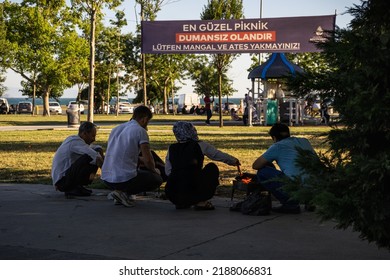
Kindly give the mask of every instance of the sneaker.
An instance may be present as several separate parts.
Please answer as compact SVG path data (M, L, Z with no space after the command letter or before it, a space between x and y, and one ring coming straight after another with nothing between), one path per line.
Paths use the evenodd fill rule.
M114 201L114 205L121 205L123 204L119 201L115 199L114 200L113 193L114 192L110 192L107 196L108 201L109 200L113 200Z
M301 210L299 205L280 205L282 206L274 207L272 209L273 212L288 214L298 214L302 211Z
M113 199L114 201L114 205L121 205L123 204L119 201L115 199Z
M111 193L111 195L114 199L115 202L115 200L120 203L126 207L133 207L135 206L134 201L130 200L126 193L125 193L121 191L116 190Z

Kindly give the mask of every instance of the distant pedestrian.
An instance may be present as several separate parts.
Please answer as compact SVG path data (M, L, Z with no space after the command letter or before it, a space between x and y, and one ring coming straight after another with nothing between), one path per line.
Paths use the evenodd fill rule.
M323 100L320 105L321 115L321 123L328 124L330 120L330 116L328 110L328 102L327 100Z
M211 107L213 101L214 103L214 98L211 99L209 93L206 93L204 98L205 108L206 116L207 116L206 120L206 124L210 124L210 120L212 116L212 112Z
M246 125L248 124L249 111L250 111L249 109L252 105L252 98L249 94L245 94L244 101L244 111L242 121L243 119L243 124Z

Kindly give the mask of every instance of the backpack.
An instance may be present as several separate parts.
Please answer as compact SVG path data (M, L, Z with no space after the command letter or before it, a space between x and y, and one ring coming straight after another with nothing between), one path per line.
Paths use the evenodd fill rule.
M240 212L245 215L257 216L262 215L269 215L272 207L271 194L267 191L256 191L248 195L243 201L236 203L230 207L230 211L236 211Z

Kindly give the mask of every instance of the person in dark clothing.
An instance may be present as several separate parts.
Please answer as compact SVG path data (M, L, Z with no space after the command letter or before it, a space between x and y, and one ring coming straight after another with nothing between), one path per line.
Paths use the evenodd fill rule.
M330 120L330 116L328 110L328 105L327 100L323 100L320 105L321 117L321 123L328 124Z
M212 210L215 208L209 200L213 197L216 189L219 184L219 170L216 164L210 163L203 167L204 159L204 155L213 160L220 161L233 166L240 165L239 160L232 156L218 150L207 142L199 141L196 129L191 123L179 121L173 126L173 131L178 142L170 145L167 153L165 165L165 171L168 176L165 188L165 192L169 200L179 209L189 208L193 205L195 210Z
M207 114L206 124L210 125L210 120L212 116L212 113L211 106L214 101L214 98L211 99L209 94L207 93L206 93L204 98L205 108L206 116Z

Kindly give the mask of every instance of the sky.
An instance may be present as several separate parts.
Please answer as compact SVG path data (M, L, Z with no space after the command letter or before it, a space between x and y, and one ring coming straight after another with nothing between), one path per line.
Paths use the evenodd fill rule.
M332 15L336 13L336 25L342 28L346 27L352 18L350 14L346 13L347 9L355 4L360 4L360 0L296 0L292 1L288 0L243 0L244 10L244 15L246 19L253 18L260 18L260 4L262 1L262 18L290 17L309 16ZM196 20L200 19L200 15L208 0L169 0L170 4L163 6L161 11L158 13L157 20ZM233 81L233 86L237 91L232 97L243 97L244 95L251 86L251 82L247 78L248 74L247 69L251 66L250 54L242 54L233 63L231 68L228 73L228 77ZM19 92L21 79L20 76L8 70L5 85L8 89L5 94L6 97L21 97L21 93ZM136 23L136 10L135 0L125 0L122 8L125 11L128 25L124 32L134 31L134 27ZM179 90L178 94L192 92L192 81L187 81L185 85ZM66 89L63 97L70 98L76 97L77 93L77 88ZM113 13L107 12L106 20L113 18ZM130 98L135 97L130 92L129 95Z

